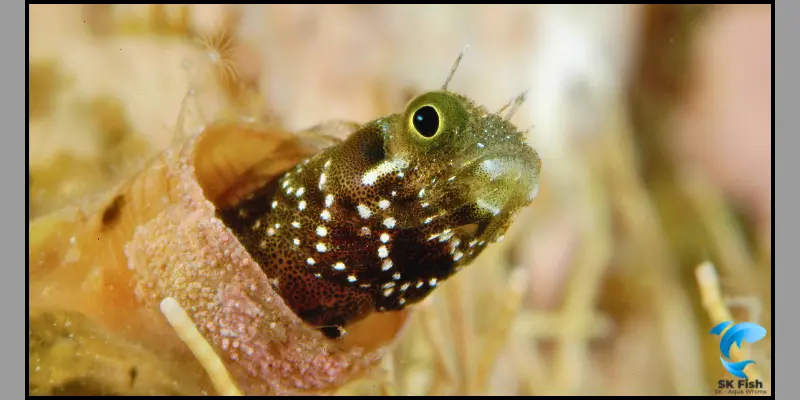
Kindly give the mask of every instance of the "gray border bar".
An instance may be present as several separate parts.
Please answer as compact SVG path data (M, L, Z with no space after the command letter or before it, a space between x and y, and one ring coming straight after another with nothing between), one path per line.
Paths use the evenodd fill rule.
M20 282L27 279L27 246L24 253L17 253L22 247L23 241L27 244L27 201L23 201L22 192L27 200L27 174L27 85L27 37L28 5L19 3L2 3L0 14L3 21L0 25L7 29L7 34L0 35L3 51L2 63L4 72L0 76L0 93L9 99L0 102L0 120L5 121L0 139L5 144L0 144L3 154L0 158L5 166L0 169L2 180L8 185L7 195L3 196L0 219L6 223L1 224L3 230L9 231L1 242L4 265L2 271L7 277L0 279L3 284L3 299L0 303L2 312L9 322L2 340L2 362L8 364L0 375L0 383L7 394L16 393L16 389L24 385L27 394L27 381L23 374L27 375L27 353L24 353L26 369L22 369L17 354L22 355L25 347L22 343L15 344L17 336L13 332L23 330L16 327L14 321L22 321L24 317L27 332L27 319L24 315L18 320L13 316L18 312L23 313L19 306L24 303L27 311L27 296L23 297L23 291L27 292L27 284L23 287ZM16 193L13 189L18 183L22 193ZM17 229L25 226L24 238ZM25 165L25 171L17 171L15 167ZM24 19L17 15L15 10L24 12ZM17 149L24 146L26 152L22 153ZM20 97L25 92L25 98Z
M782 308L773 303L774 314L786 313L783 319L773 314L772 346L773 350L773 394L781 393L783 398L796 398L796 393L791 382L795 381L790 364L799 356L794 338L799 337L796 305L800 302L797 297L800 293L793 287L800 279L797 267L793 265L792 259L799 259L796 231L800 223L800 213L792 208L800 203L800 191L797 186L796 167L791 167L793 163L798 162L797 151L800 147L800 137L792 132L797 125L797 99L800 92L800 78L797 73L800 69L796 40L800 35L797 29L797 22L800 18L800 3L792 0L782 0L779 14L773 5L773 117L774 124L773 153L774 168L773 175L773 214L779 204L783 213L779 218L773 218L773 246L774 254L773 289L774 303L782 303ZM781 347L779 352L774 352L776 345L776 330L781 331L777 337L788 338ZM775 76L781 77L781 81L775 85ZM781 180L785 181L783 185L776 183ZM778 202L775 197L784 198Z

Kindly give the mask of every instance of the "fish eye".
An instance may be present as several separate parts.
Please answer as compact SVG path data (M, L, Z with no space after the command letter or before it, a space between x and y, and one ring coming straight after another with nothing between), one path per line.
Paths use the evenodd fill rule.
M440 117L437 109L429 105L425 105L417 109L412 116L412 125L419 134L426 138L430 138L436 135L440 129Z

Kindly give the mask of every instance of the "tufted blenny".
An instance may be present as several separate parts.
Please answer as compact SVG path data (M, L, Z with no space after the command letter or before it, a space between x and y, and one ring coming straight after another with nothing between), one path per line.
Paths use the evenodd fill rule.
M257 262L286 302L304 321L321 329L329 337L336 338L346 332L345 327L371 313L398 310L423 300L440 284L469 263L491 243L501 240L517 211L531 203L538 191L541 163L536 151L524 142L524 133L508 121L525 96L518 97L510 111L492 113L463 96L446 90L457 64L458 60L441 90L425 93L411 100L404 111L365 123L344 140L303 161L231 207L219 211L219 215Z

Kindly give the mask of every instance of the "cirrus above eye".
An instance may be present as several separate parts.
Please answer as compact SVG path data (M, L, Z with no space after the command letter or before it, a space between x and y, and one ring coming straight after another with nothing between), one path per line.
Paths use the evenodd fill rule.
M412 122L415 129L423 136L427 138L433 137L439 130L440 124L440 120L438 112L433 106L423 106L415 111L412 117Z

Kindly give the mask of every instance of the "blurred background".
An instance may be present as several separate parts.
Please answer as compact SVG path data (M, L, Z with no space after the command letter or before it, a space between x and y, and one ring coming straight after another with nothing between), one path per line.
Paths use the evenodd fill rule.
M224 108L246 119L268 120L298 130L332 118L364 122L401 109L414 94L440 88L460 50L470 45L449 87L494 111L528 88L530 97L512 120L521 128L531 127L529 140L544 162L539 197L520 215L505 239L416 308L408 327L376 373L341 389L337 394L462 395L713 395L719 379L731 379L720 363L719 338L707 332L725 319L754 322L769 328L766 339L745 347L740 356L757 362L746 370L771 386L771 5L326 5L31 5L29 32L29 219L108 190L179 139L177 121L199 128Z

